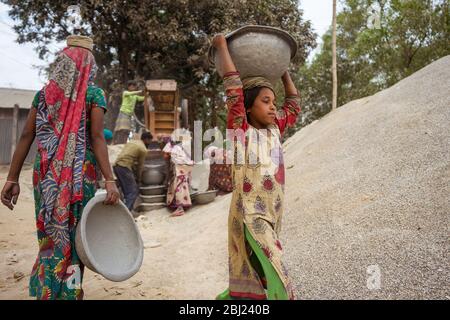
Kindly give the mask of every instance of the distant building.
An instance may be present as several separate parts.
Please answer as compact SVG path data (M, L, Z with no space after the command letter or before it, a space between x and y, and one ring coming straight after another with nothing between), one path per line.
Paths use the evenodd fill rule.
M32 102L37 90L28 90L8 88L0 88L0 164L9 164L12 156L12 153L18 141L30 109ZM34 142L25 161L28 162L33 162L36 152L36 143Z

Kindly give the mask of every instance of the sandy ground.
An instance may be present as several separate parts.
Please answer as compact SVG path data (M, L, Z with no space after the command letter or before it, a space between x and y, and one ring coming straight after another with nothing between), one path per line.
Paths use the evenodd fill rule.
M449 237L450 211L450 55L435 62L386 90L343 106L302 130L286 142L285 147L287 175L286 204L282 236L286 250L286 261L300 298L305 299L450 299ZM379 286L375 284L376 269L379 276Z
M450 55L434 63L392 87L373 96L351 102L303 129L285 143L287 173L285 215L281 237L285 248L285 259L299 299L450 299L449 237L450 197ZM216 198L210 205L193 207L184 217L170 218L166 209L150 212L136 219L146 246L142 269L127 282L116 283L108 281L88 270L85 275L84 287L86 299L212 299L227 286L227 218L230 195ZM37 252L30 178L32 173L28 170L23 172L21 180L22 195L14 212L0 206L0 299L28 299L28 277ZM3 185L7 167L0 167L0 185ZM153 248L155 241L162 245Z
M169 217L170 213L167 209L156 210L140 216L137 221L145 246L143 264L140 271L128 281L117 283L109 281L87 269L85 273L84 287L86 299L212 299L227 287L227 208L231 195L217 197L215 202L209 205L198 205L182 217L174 218ZM31 182L27 177L31 177L31 171L27 170L22 173L21 195L14 211L0 207L0 255L1 259L0 276L0 299L28 299L28 276L37 254L37 243L35 231L34 208L30 190ZM7 167L0 167L0 185L3 185ZM24 277L15 279L19 275Z

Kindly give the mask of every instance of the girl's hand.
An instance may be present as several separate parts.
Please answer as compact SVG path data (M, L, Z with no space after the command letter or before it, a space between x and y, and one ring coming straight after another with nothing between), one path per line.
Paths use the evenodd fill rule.
M218 49L221 48L226 47L227 43L227 42L224 35L222 34L218 34L216 35L215 35L212 41L213 48L214 47Z
M290 75L288 70L286 70L282 76L282 80L284 81L288 81L291 80Z
M226 39L224 35L222 34L218 34L216 35L215 35L212 42L212 47L216 48L219 59L220 68L218 69L222 69L221 73L224 73L220 75L223 76L228 73L231 72L236 72L236 66L235 66L229 51L228 48Z
M105 183L105 188L107 192L107 195L104 202L105 205L115 205L119 202L120 196L119 191L115 182L109 182L109 181Z
M286 71L282 76L282 80L285 90L285 95L288 96L297 96L298 94L298 92L292 79L288 71Z
M20 187L18 183L6 182L1 192L1 202L7 207L12 211L17 202L18 197L20 193Z

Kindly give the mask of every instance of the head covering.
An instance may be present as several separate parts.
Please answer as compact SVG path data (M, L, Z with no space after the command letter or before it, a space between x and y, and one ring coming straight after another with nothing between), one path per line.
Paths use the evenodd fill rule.
M40 213L44 218L42 222L43 231L51 238L55 250L59 250L70 260L71 252L70 229L75 219L70 205L83 199L83 185L84 175L83 166L86 155L86 116L86 95L89 76L95 61L91 52L82 48L69 46L62 50L57 57L51 72L48 82L41 91L36 116L36 137L41 158L40 173L41 179L39 188L41 189Z
M273 91L275 91L273 86L271 82L265 78L263 77L248 77L243 79L242 78L243 88L245 90L247 90L252 89L256 87L266 87L272 90Z
M105 128L103 131L105 139L107 140L111 140L113 138L113 134L110 130Z
M72 36L68 36L66 40L68 48L69 47L79 47L87 49L91 51L93 50L93 42L92 38L86 36L76 35L70 35Z

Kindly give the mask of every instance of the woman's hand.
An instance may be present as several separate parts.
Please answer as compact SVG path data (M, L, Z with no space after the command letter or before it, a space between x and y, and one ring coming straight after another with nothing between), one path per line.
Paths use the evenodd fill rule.
M104 202L105 205L115 205L119 202L120 196L116 183L112 181L107 181L105 184L105 188L107 192L107 195Z
M215 35L212 41L213 48L214 47L218 49L221 48L226 47L227 43L225 36L222 34L219 34Z
M1 202L11 210L13 210L14 206L17 202L18 197L20 193L20 187L18 183L8 182L6 182L1 192Z

